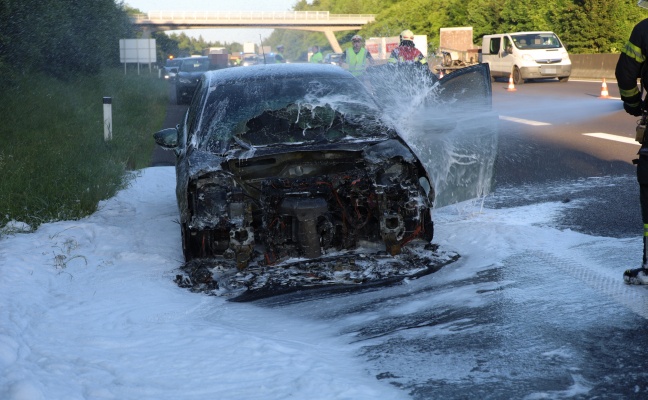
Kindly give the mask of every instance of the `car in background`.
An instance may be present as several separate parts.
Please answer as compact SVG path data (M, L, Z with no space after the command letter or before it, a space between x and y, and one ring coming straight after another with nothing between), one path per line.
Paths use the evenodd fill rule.
M211 63L209 57L205 56L201 56L197 57L191 57L183 59L179 67L176 77L175 76L176 100L177 104L183 104L188 103L191 98L202 75L210 69Z
M159 131L154 135L156 143L176 154L176 191L186 275L175 279L195 289L206 288L222 290L240 284L249 290L260 285L280 286L282 273L310 284L346 283L355 285L376 276L383 279L427 269L422 257L409 267L387 268L411 246L429 245L433 236L432 207L435 197L434 186L425 168L404 140L381 117L381 111L364 85L346 70L323 64L272 64L203 72L183 122L176 127ZM392 261L378 261L369 257L383 257ZM224 271L232 271L227 279Z
M343 54L344 53L330 53L324 56L323 63L327 64L340 65L341 63L341 58Z
M167 60L164 67L162 67L162 75L164 79L170 82L173 82L178 71L178 69L184 58L172 58Z
M261 56L254 54L245 54L243 57L241 62L241 66L248 66L255 65L263 63L263 59Z

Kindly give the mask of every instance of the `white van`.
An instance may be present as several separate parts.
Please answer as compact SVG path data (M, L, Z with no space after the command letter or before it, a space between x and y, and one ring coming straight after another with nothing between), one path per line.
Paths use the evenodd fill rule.
M514 84L520 84L528 79L551 78L558 78L560 82L568 81L571 71L571 63L568 53L557 36L553 32L544 31L540 32L521 32L487 35L483 36L481 62L489 64L492 78L512 76Z

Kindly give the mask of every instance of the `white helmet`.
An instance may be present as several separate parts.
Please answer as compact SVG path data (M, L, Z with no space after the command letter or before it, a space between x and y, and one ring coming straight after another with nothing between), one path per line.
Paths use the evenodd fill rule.
M357 35L355 35L350 39L353 41L361 41L359 42L363 41L363 40L362 36L355 34Z
M648 9L648 0L639 0L637 4L639 6L643 8Z
M414 39L414 35L412 31L410 30L403 30L400 35L400 39L401 41L406 40L413 41Z

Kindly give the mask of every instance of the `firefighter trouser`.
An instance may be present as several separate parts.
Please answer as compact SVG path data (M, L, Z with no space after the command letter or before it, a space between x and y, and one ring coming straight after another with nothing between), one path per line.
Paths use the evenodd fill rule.
M647 240L648 236L648 143L644 143L639 152L639 158L636 162L637 166L637 178L640 189L640 201L643 226L643 261L642 265L648 265L648 244Z

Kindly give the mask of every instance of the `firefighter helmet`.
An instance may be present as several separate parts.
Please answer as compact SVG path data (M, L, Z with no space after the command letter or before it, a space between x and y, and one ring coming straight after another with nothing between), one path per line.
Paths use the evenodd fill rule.
M411 30L403 30L400 35L400 39L401 41L406 40L413 41L414 39L414 35Z
M637 4L639 6L643 8L648 9L648 0L639 0Z

